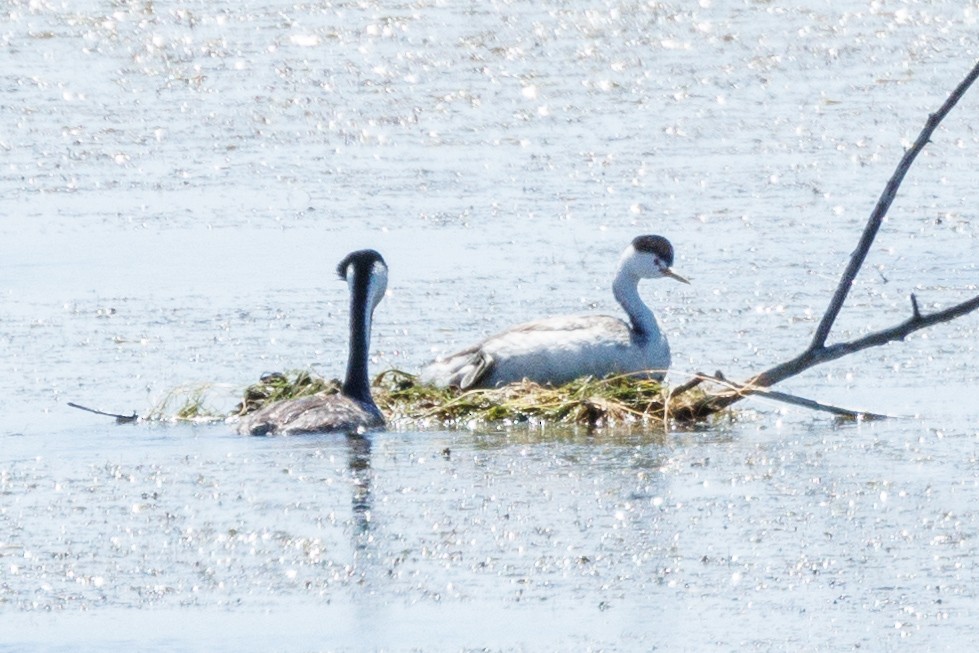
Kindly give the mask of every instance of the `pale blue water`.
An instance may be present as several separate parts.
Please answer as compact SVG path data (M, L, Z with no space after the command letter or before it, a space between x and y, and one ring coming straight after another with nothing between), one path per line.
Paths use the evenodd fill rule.
M608 287L618 252L638 233L662 233L677 247L676 269L694 283L647 282L641 289L672 340L675 382L698 370L743 378L804 348L868 214L907 144L976 60L979 11L961 2L704 2L694 3L333 3L18 3L3 7L0 52L0 650L846 650L960 650L975 640L979 356L975 315L811 371L781 388L819 400L901 416L882 423L840 427L824 416L755 400L703 430L587 434L566 430L388 431L358 450L343 438L243 439L226 426L116 425L65 406L68 401L145 414L175 387L207 383L223 409L263 371L311 367L329 377L343 372L347 289L335 279L334 264L352 248L375 247L391 265L390 292L376 313L372 367L415 370L430 357L512 323L551 313L617 312ZM928 311L977 293L974 212L979 155L974 88L911 170L833 337L853 337L906 319L911 291Z

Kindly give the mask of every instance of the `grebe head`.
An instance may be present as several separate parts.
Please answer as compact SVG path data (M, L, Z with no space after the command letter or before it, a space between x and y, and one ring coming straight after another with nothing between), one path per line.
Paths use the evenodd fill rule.
M350 253L338 264L337 273L341 279L346 280L352 294L358 285L367 283L367 304L372 312L386 293L388 274L388 268L382 256L377 251L370 249L365 249Z
M635 238L623 254L621 265L628 268L636 276L640 278L655 278L668 277L689 285L689 281L671 269L674 257L673 247L667 239L658 235L642 235Z

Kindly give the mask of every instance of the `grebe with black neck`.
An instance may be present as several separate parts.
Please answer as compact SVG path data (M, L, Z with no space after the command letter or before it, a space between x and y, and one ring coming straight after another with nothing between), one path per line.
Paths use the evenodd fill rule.
M321 394L276 402L241 418L238 425L238 432L247 435L282 435L323 432L341 432L356 433L384 427L384 418L371 396L368 369L368 358L373 312L383 297L387 287L388 269L383 257L373 249L354 251L344 258L337 267L338 276L347 282L350 293L349 346L346 374L340 393L331 395Z

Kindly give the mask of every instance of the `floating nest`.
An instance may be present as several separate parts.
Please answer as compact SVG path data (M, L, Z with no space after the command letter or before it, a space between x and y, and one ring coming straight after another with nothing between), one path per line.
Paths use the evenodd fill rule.
M276 372L263 375L258 383L252 384L245 389L241 402L234 409L231 416L244 416L265 406L282 400L302 397L320 393L331 394L339 394L342 384L338 379L327 380L306 371L297 371L289 374L285 374Z
M659 382L622 375L598 379L586 377L558 387L544 386L527 381L499 388L469 390L445 389L419 383L416 376L393 368L377 375L372 382L373 398L390 423L418 427L472 427L497 424L544 423L594 427L662 422L672 413L703 396L700 391L686 392L674 402L670 400L668 388ZM319 393L333 394L340 391L340 381L323 379L305 371L264 375L259 382L248 387L232 414L242 416L272 402Z

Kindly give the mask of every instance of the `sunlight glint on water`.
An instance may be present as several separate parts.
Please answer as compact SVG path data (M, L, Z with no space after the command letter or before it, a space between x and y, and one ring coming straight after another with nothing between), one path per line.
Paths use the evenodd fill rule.
M812 371L782 388L817 400L901 416L882 423L840 426L823 416L756 401L700 431L587 434L561 428L381 433L360 451L341 437L243 440L227 426L116 426L65 407L67 401L144 414L174 387L206 383L223 410L262 372L301 368L339 377L345 361L346 287L335 279L334 264L354 247L376 247L391 265L390 293L376 314L372 366L416 370L431 357L514 323L548 314L619 311L608 289L618 252L638 233L662 233L677 247L676 267L693 285L646 283L640 288L672 340L675 383L697 370L741 378L798 353L808 341L867 216L904 149L976 59L977 10L959 2L851 2L523 3L16 3L4 8L0 78L0 380L0 649L417 650L831 650L912 647L959 650L975 640L977 317L972 316ZM929 311L975 295L976 90L946 121L908 176L830 340L852 338L906 319L912 291Z

